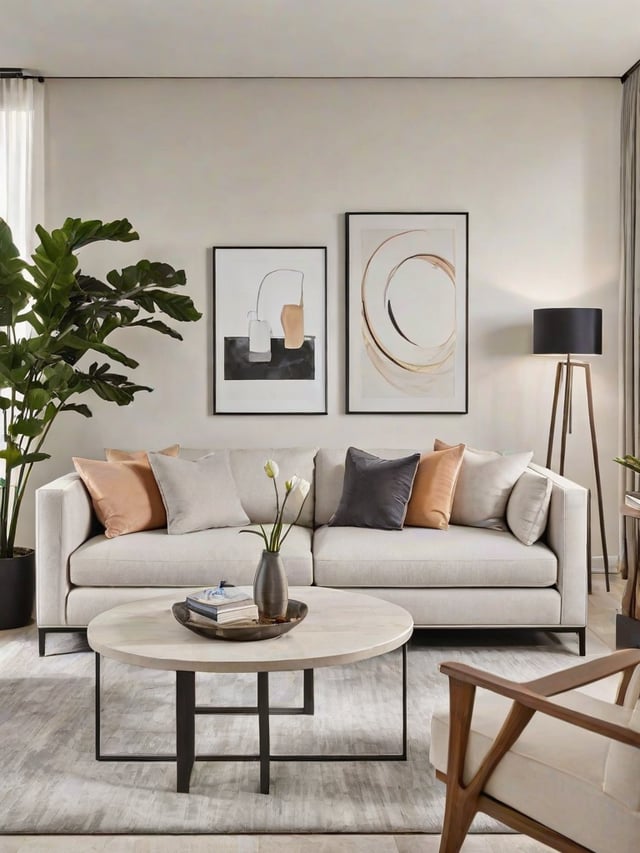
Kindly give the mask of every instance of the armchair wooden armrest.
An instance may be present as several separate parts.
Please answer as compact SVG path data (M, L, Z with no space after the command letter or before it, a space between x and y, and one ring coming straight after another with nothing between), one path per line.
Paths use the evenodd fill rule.
M480 810L487 812L510 826L560 850L577 851L584 848L487 796L485 792L486 783L504 756L514 746L536 711L640 749L640 731L555 703L549 697L599 680L619 672L624 673L617 700L621 704L633 670L640 664L640 649L618 651L606 657L584 663L559 673L522 683L512 681L461 663L445 662L440 665L440 671L449 677L450 711L448 755L446 776L439 772L436 776L447 783L447 797L440 853L459 851L475 813ZM503 696L513 703L499 732L471 780L465 784L464 773L476 688L479 687Z
M531 711L527 720L537 711L633 746L640 746L640 733L603 719L551 702L547 698L602 679L618 672L631 674L636 666L640 664L640 650L632 649L620 651L599 659L575 666L567 670L528 682L514 682L474 668L464 664L444 662L439 669L454 682L471 686L474 692L477 686L511 699L517 704ZM623 696L629 679L624 679L617 697ZM470 695L471 711L474 697ZM517 736L524 730L525 723Z

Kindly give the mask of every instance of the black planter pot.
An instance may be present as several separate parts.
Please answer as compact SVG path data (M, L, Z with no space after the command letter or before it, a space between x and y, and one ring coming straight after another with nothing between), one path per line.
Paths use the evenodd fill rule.
M16 549L16 556L9 558L0 558L0 630L22 627L30 622L33 606L35 583L35 551L31 549Z

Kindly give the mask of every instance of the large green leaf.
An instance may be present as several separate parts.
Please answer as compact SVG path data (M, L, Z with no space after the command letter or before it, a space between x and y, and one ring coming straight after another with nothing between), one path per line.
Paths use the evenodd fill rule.
M167 292L156 288L145 292L145 293L135 297L135 301L139 303L146 310L150 312L156 308L174 319L181 321L193 321L198 319L202 316L195 308L192 301L189 297L183 295Z
M139 326L149 328L178 340L183 340L182 335L176 330L159 320L149 318L145 318L129 324L132 326Z
M47 459L51 458L51 455L43 452L36 452L32 453L29 453L23 456L22 460L22 464L31 464L39 461L43 461Z
M70 334L65 338L66 346L84 353L92 350L100 353L130 368L137 368L138 362L115 348L99 341L89 340L79 336Z
M25 396L24 401L26 406L33 411L38 411L44 408L51 399L51 395L45 388L35 388L31 387Z
M18 447L14 443L10 443L0 451L0 459L4 459L6 469L10 469L17 466L22 461L22 455Z
M87 405L83 404L67 403L61 407L61 411L73 411L82 415L87 418L91 418L93 416L91 411Z
M9 434L15 437L21 435L32 437L38 436L42 431L47 422L43 419L37 418L28 418L18 417L8 427Z

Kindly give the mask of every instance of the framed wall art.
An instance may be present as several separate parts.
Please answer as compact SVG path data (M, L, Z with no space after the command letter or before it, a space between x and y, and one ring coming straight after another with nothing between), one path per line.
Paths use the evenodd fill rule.
M466 413L468 409L468 213L346 213L347 349L347 387L346 412L351 413Z
M215 247L213 251L214 308L213 331L213 405L215 414L326 414L326 247Z

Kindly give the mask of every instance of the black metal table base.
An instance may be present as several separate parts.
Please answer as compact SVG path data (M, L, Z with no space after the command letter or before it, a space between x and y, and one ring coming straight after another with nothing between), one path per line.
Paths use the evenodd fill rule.
M176 671L176 754L139 753L103 753L101 746L101 657L99 653L95 653L95 756L97 761L138 762L176 762L177 783L176 788L179 793L189 793L191 772L195 761L252 761L260 763L260 792L268 795L270 786L270 761L407 761L407 645L402 645L402 748L400 753L292 754L272 754L270 748L270 734L269 717L273 715L314 714L314 669L303 669L303 703L301 707L269 707L269 672L257 672L257 706L197 706L195 699L195 671ZM258 716L259 738L259 754L195 754L195 716L199 714L252 714Z

